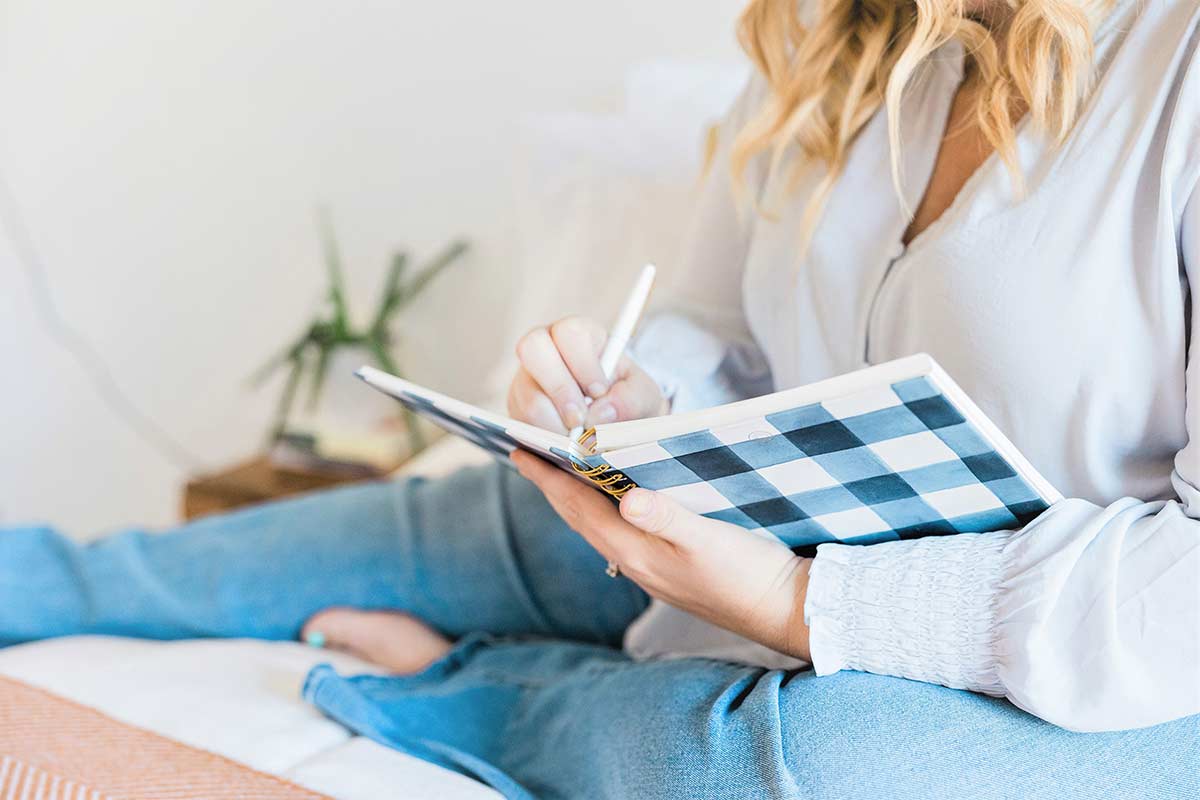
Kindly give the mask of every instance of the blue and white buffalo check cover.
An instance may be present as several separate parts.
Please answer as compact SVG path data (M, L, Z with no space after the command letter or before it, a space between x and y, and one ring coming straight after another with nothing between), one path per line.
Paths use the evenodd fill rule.
M919 377L828 400L604 454L605 461L641 487L661 491L696 513L771 534L797 550L831 540L861 544L927 535L988 531L1020 527L1046 509L1049 503L927 377Z
M599 426L594 443L623 441L627 444L589 453L564 436L495 414L368 367L358 371L362 378L436 424L502 457L517 447L531 451L577 476L581 469L613 495L632 485L663 492L694 512L773 537L800 551L830 541L864 544L926 535L979 532L1022 527L1060 497L930 357L920 354L798 389L680 417ZM704 425L706 417L722 416L735 422ZM754 416L745 406L765 407L779 410ZM672 436L666 428L685 431Z

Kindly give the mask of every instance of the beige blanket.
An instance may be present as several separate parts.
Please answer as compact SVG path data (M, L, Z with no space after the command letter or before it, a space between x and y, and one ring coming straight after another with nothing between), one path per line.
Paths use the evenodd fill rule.
M162 800L247 798L266 800L330 800L321 795L211 753L176 742L140 728L117 721L97 711L12 679L0 677L0 800Z

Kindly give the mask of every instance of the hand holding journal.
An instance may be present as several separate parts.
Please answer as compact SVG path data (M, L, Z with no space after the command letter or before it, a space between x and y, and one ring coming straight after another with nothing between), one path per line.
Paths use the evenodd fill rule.
M635 486L663 492L693 512L774 537L797 549L832 541L863 544L928 535L988 531L1021 527L1062 497L929 355L917 354L804 386L695 412L597 426L574 439L492 413L366 366L357 373L363 380L440 426L504 458L516 448L530 451L617 498Z

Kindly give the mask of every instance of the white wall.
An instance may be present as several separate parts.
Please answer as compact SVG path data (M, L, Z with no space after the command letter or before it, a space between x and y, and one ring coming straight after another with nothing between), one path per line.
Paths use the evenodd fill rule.
M405 359L413 377L468 395L478 392L474 381L511 343L496 341L508 304L514 251L510 166L518 136L516 121L525 112L562 108L599 112L620 109L625 72L650 58L736 59L732 27L740 2L521 0L506 3L372 2L85 0L0 0L3 30L0 45L0 167L43 263L60 312L95 345L120 387L203 465L219 466L252 452L268 423L276 387L251 394L243 379L305 320L317 301L323 279L313 216L318 204L331 208L342 240L354 296L363 305L372 298L387 254L399 245L427 253L454 234L467 234L477 245L469 263L439 285L406 323ZM136 522L157 527L174 522L185 471L138 438L116 417L34 313L32 286L7 231L0 236L0 524L49 520L84 538Z

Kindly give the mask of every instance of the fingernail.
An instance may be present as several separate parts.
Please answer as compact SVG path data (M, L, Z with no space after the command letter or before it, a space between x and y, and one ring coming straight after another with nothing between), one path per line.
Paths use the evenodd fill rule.
M587 387L587 391L592 398L597 399L604 395L608 390L608 386L600 382L594 382Z
M591 406L590 417L593 422L598 423L607 423L615 421L617 417L617 411L610 401L599 401Z
M323 648L326 643L326 637L321 631L311 631L304 635L304 639L305 643L315 648Z
M653 503L653 499L650 491L638 490L634 490L627 495L622 505L627 515L639 518L648 515L651 510Z
M582 406L574 402L570 402L565 405L563 414L566 425L570 429L582 425L585 417L585 412Z

